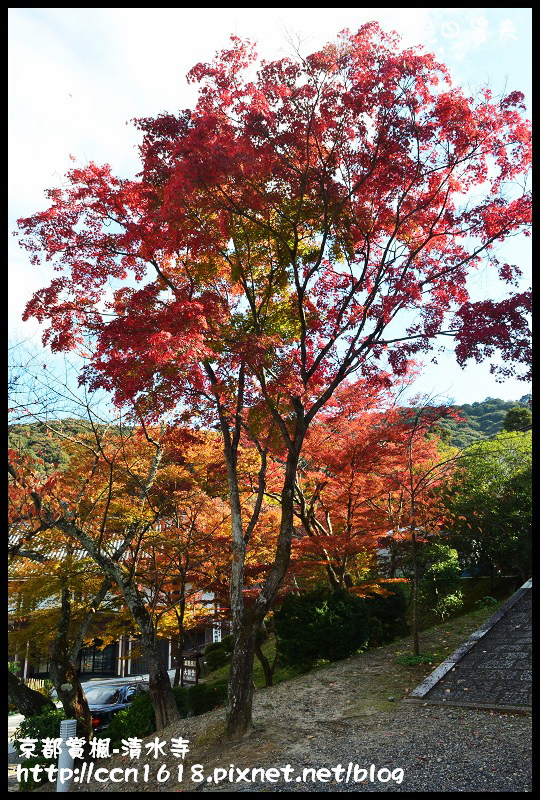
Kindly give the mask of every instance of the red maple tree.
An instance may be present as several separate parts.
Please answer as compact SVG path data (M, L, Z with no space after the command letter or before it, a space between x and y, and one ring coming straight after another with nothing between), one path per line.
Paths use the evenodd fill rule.
M332 589L356 587L370 571L379 537L388 531L388 516L383 500L388 489L387 475L389 462L394 463L404 435L399 409L391 406L391 399L386 392L376 391L363 380L341 385L307 433L296 482L294 511L298 524L297 534L293 542L293 568L305 580L310 573L321 577L321 566Z
M293 527L293 495L298 461L308 427L339 386L353 372L376 382L381 368L402 376L414 354L429 350L439 335L454 337L459 364L500 349L509 363L527 359L529 294L516 291L503 301L470 302L466 276L482 263L512 286L520 270L497 261L492 247L528 226L531 198L521 187L530 157L530 133L519 91L495 100L486 89L473 98L452 85L447 70L428 53L401 46L398 38L371 23L308 56L262 63L254 74L254 47L237 39L210 64L197 64L188 77L201 85L194 109L135 121L143 135L140 173L134 180L119 179L109 167L92 164L69 171L64 188L51 190L49 209L19 221L22 242L36 262L44 255L60 272L48 287L36 292L24 313L50 325L44 339L56 350L76 347L91 335L97 348L84 379L113 391L118 404L130 400L149 418L171 409L192 423L220 426L227 466L232 532L231 615L236 644L231 669L228 719L230 736L241 737L251 724L253 650L257 632L287 570ZM278 442L287 451L281 495L281 519L274 560L255 603L246 610L242 594L246 549L257 522L265 490L266 452ZM253 441L261 457L256 501L249 509L241 507L237 463L242 435Z

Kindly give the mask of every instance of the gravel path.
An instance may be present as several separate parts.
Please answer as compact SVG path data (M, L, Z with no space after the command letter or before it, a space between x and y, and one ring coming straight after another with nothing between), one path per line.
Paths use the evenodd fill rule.
M256 730L242 743L232 744L222 741L223 711L217 710L201 717L183 721L182 725L162 732L159 739L170 741L172 736L190 739L190 752L185 761L167 755L156 760L146 757L150 772L148 782L128 783L93 783L72 786L74 792L257 791L395 791L448 792L457 791L500 792L531 791L531 717L446 707L425 706L394 701L391 710L361 709L345 700L344 675L334 671L345 667L343 663L302 679L258 692L255 708ZM288 774L292 781L270 782L276 773L266 773L264 783L256 773L254 782L237 781L239 770L249 770L245 777L252 778L251 768L284 768L289 763L293 769ZM116 759L102 760L96 766L119 767L135 766L138 762ZM162 763L170 774L169 779L160 783L156 775ZM177 780L178 765L183 763L185 780L181 785ZM304 768L318 769L327 767L329 772L301 774ZM193 764L203 764L205 781L199 782L200 768L193 769ZM345 782L349 761L352 765L349 782ZM215 769L222 782L215 785ZM233 764L232 783L227 773ZM343 771L331 772L341 764Z
M291 763L295 768L292 783L271 784L258 782L248 787L245 783L233 785L223 782L221 791L361 791L479 792L531 791L531 747L530 718L469 710L401 705L395 714L381 713L368 726L357 720L348 727L333 724L321 725L312 739L300 738L271 763L276 766ZM295 782L303 767L334 767L343 764L343 773L323 774L324 782L310 780ZM354 782L354 765L349 784L344 783L349 762L357 764L361 772L357 773L358 782ZM220 791L207 785L201 791Z
M256 690L254 702L255 730L238 744L224 741L224 709L218 709L202 716L184 720L159 733L159 739L166 742L165 753L154 760L144 749L139 761L118 755L110 759L96 759L95 768L101 767L105 776L115 767L121 777L127 768L138 768L137 780L73 783L70 792L77 792L276 791L531 792L531 716L400 702L431 670L431 666L403 667L395 659L411 645L405 640L327 666L271 688ZM424 639L424 647L436 644L451 651L456 645L456 636L469 635L465 629L445 638L444 626L429 633L433 640ZM188 739L190 750L184 761L168 752L172 737ZM238 777L251 778L253 767L275 772L256 773L251 784ZM35 791L54 791L54 785L46 784ZM183 765L183 782L178 781L178 767ZM287 783L281 770L290 764ZM303 768L323 772L302 774ZM148 765L148 780L144 775L144 765ZM155 735L144 740L143 746L153 740Z
M184 762L184 774L199 777L200 769L191 770L194 763L203 763L205 778L217 768L223 781L219 786L187 780L182 786L175 781L179 760L161 759L150 765L150 781L136 783L74 785L71 791L86 792L234 791L255 792L305 791L484 792L531 792L531 721L528 717L462 709L417 706L400 703L394 714L381 713L369 721L351 720L346 724L330 720L305 730L268 725L240 744L208 749L202 744L195 749L197 758ZM230 782L224 772L229 770L232 763L236 770L249 768L248 779L253 767L274 768L292 765L291 782ZM166 763L171 776L165 783L158 783L155 776L161 763ZM352 771L349 783L344 782L349 762L368 773ZM319 776L324 780L313 780L311 769L329 768ZM192 735L187 724L181 732L183 736ZM112 763L102 761L99 766L113 767ZM49 785L37 791L54 791ZM344 769L336 774L335 769L340 763ZM309 769L307 776L302 776L303 767ZM239 776L235 770L233 780Z

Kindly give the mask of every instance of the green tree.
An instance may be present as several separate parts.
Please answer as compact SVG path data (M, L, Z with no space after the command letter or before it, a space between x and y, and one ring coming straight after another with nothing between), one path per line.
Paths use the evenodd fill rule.
M450 542L459 552L461 563L474 573L493 577L497 574L517 574L523 581L530 576L531 564L532 440L531 432L503 432L490 440L473 445L465 451L460 468L446 486L443 494L446 507L450 515L449 523L454 534Z
M446 429L450 434L449 442L453 445L463 449L478 441L494 436L503 430L506 415L510 409L520 406L527 406L530 395L524 395L517 401L509 401L488 397L484 401L452 406L458 414L460 419L448 418L441 422L441 428Z
M424 610L433 612L439 619L443 620L463 605L463 594L459 586L459 581L461 574L461 569L457 550L439 541L434 541L424 546L420 551L419 558L421 565L422 576L419 582L420 603Z
M510 432L523 430L532 424L532 414L529 408L516 406L507 412L503 425L503 430Z

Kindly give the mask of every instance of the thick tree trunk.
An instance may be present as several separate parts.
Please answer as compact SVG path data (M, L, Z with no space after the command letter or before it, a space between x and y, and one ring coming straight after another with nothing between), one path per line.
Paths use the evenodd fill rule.
M55 705L50 699L40 692L32 689L16 676L8 669L8 694L9 702L13 704L18 711L26 717L40 714L48 709L55 710Z
M231 740L239 740L252 729L253 672L254 658L256 641L260 624L252 618L244 621L236 640L231 662L228 693L227 734Z
M149 671L149 692L156 719L156 730L160 730L180 720L180 716L167 669L162 660L153 626L150 630L141 631L141 639L144 655L148 661Z
M65 588L62 592L61 614L57 632L51 647L50 670L50 676L67 718L77 720L77 735L90 740L93 734L91 714L78 675L77 665L73 656L70 643L71 603L71 592Z
M77 720L77 735L89 740L93 734L91 713L78 676L76 666L68 661L60 660L58 648L52 655L50 665L50 676L67 718Z
M156 727L158 731L180 720L180 716L166 666L163 662L158 643L152 618L138 592L131 584L123 583L122 590L123 595L140 632L143 653L148 663L149 675L149 692L156 718Z
M419 641L418 620L418 595L419 573L418 565L417 544L415 533L413 531L412 534L413 573L412 600L412 617L413 639L413 651L414 655L419 655L420 651Z
M258 632L264 618L271 607L289 565L293 527L293 512L294 490L299 449L295 453L289 454L286 466L284 483L281 496L281 523L274 562L252 609L246 612L243 603L243 558L240 565L234 563L234 547L231 587L231 609L235 646L232 658L229 679L227 726L228 739L239 740L252 729L253 670L253 664ZM235 520L233 516L233 537Z

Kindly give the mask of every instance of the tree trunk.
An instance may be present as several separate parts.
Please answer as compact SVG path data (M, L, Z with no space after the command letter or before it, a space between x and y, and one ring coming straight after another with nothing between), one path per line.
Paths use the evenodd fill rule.
M269 687L273 685L273 669L265 655L262 650L258 642L257 642L255 646L255 653L262 667L265 681L265 686Z
M88 740L92 738L93 733L91 713L78 676L76 666L68 661L60 660L58 648L51 656L50 669L50 676L67 718L77 720L77 736L82 737Z
M286 465L284 483L281 495L281 523L274 562L252 609L248 613L244 609L242 592L243 588L243 558L240 564L234 564L234 526L235 520L233 515L233 565L231 581L231 610L235 645L232 658L229 679L227 726L227 737L232 740L239 740L252 729L253 670L253 664L258 632L264 618L271 607L286 572L289 563L293 528L293 506L297 464L300 447L295 452L289 454Z
M18 711L26 717L40 714L49 709L54 711L55 705L50 699L40 692L30 688L21 680L8 669L8 694L9 702L13 704Z
M77 666L72 656L69 638L71 618L71 592L66 588L62 590L61 614L57 632L51 647L50 668L50 676L67 718L77 720L77 735L90 740L93 734L92 719L86 698L79 679Z
M419 643L418 620L418 594L419 574L417 552L417 540L414 532L412 532L413 573L412 601L412 617L413 639L413 651L414 655L419 655L420 651Z
M185 595L185 579L182 580L181 593L180 611L176 611L176 605L174 608L177 619L178 627L178 653L173 685L174 688L180 684L183 686L183 673L182 668L184 643L185 639L184 628L185 604L186 604Z
M149 675L149 692L155 714L156 724L156 730L161 730L181 719L166 666L162 659L151 615L146 608L138 590L125 581L121 587L123 595L140 632L143 653L148 663Z
M183 679L182 668L183 658L184 638L183 631L179 628L178 648L177 652L178 654L173 683L173 687L177 687L179 685L183 685Z
M236 639L230 667L228 695L227 730L228 738L235 741L242 739L252 728L253 673L254 657L259 626L253 618L245 620Z
M141 632L141 640L144 654L148 662L149 668L149 692L156 719L156 730L158 731L180 720L180 716L171 684L168 672L162 660L154 630Z
M277 637L276 640L276 650L272 665L269 661L262 650L260 643L257 638L255 649L255 653L261 664L265 680L265 686L269 687L273 685L273 676L278 656Z
M181 719L166 667L163 663L158 646L152 617L145 605L144 599L128 575L123 572L119 565L99 551L93 541L83 530L68 522L62 520L62 524L56 524L60 529L75 537L101 567L106 577L117 584L141 635L143 652L149 666L149 693L155 711L156 729L160 730Z

